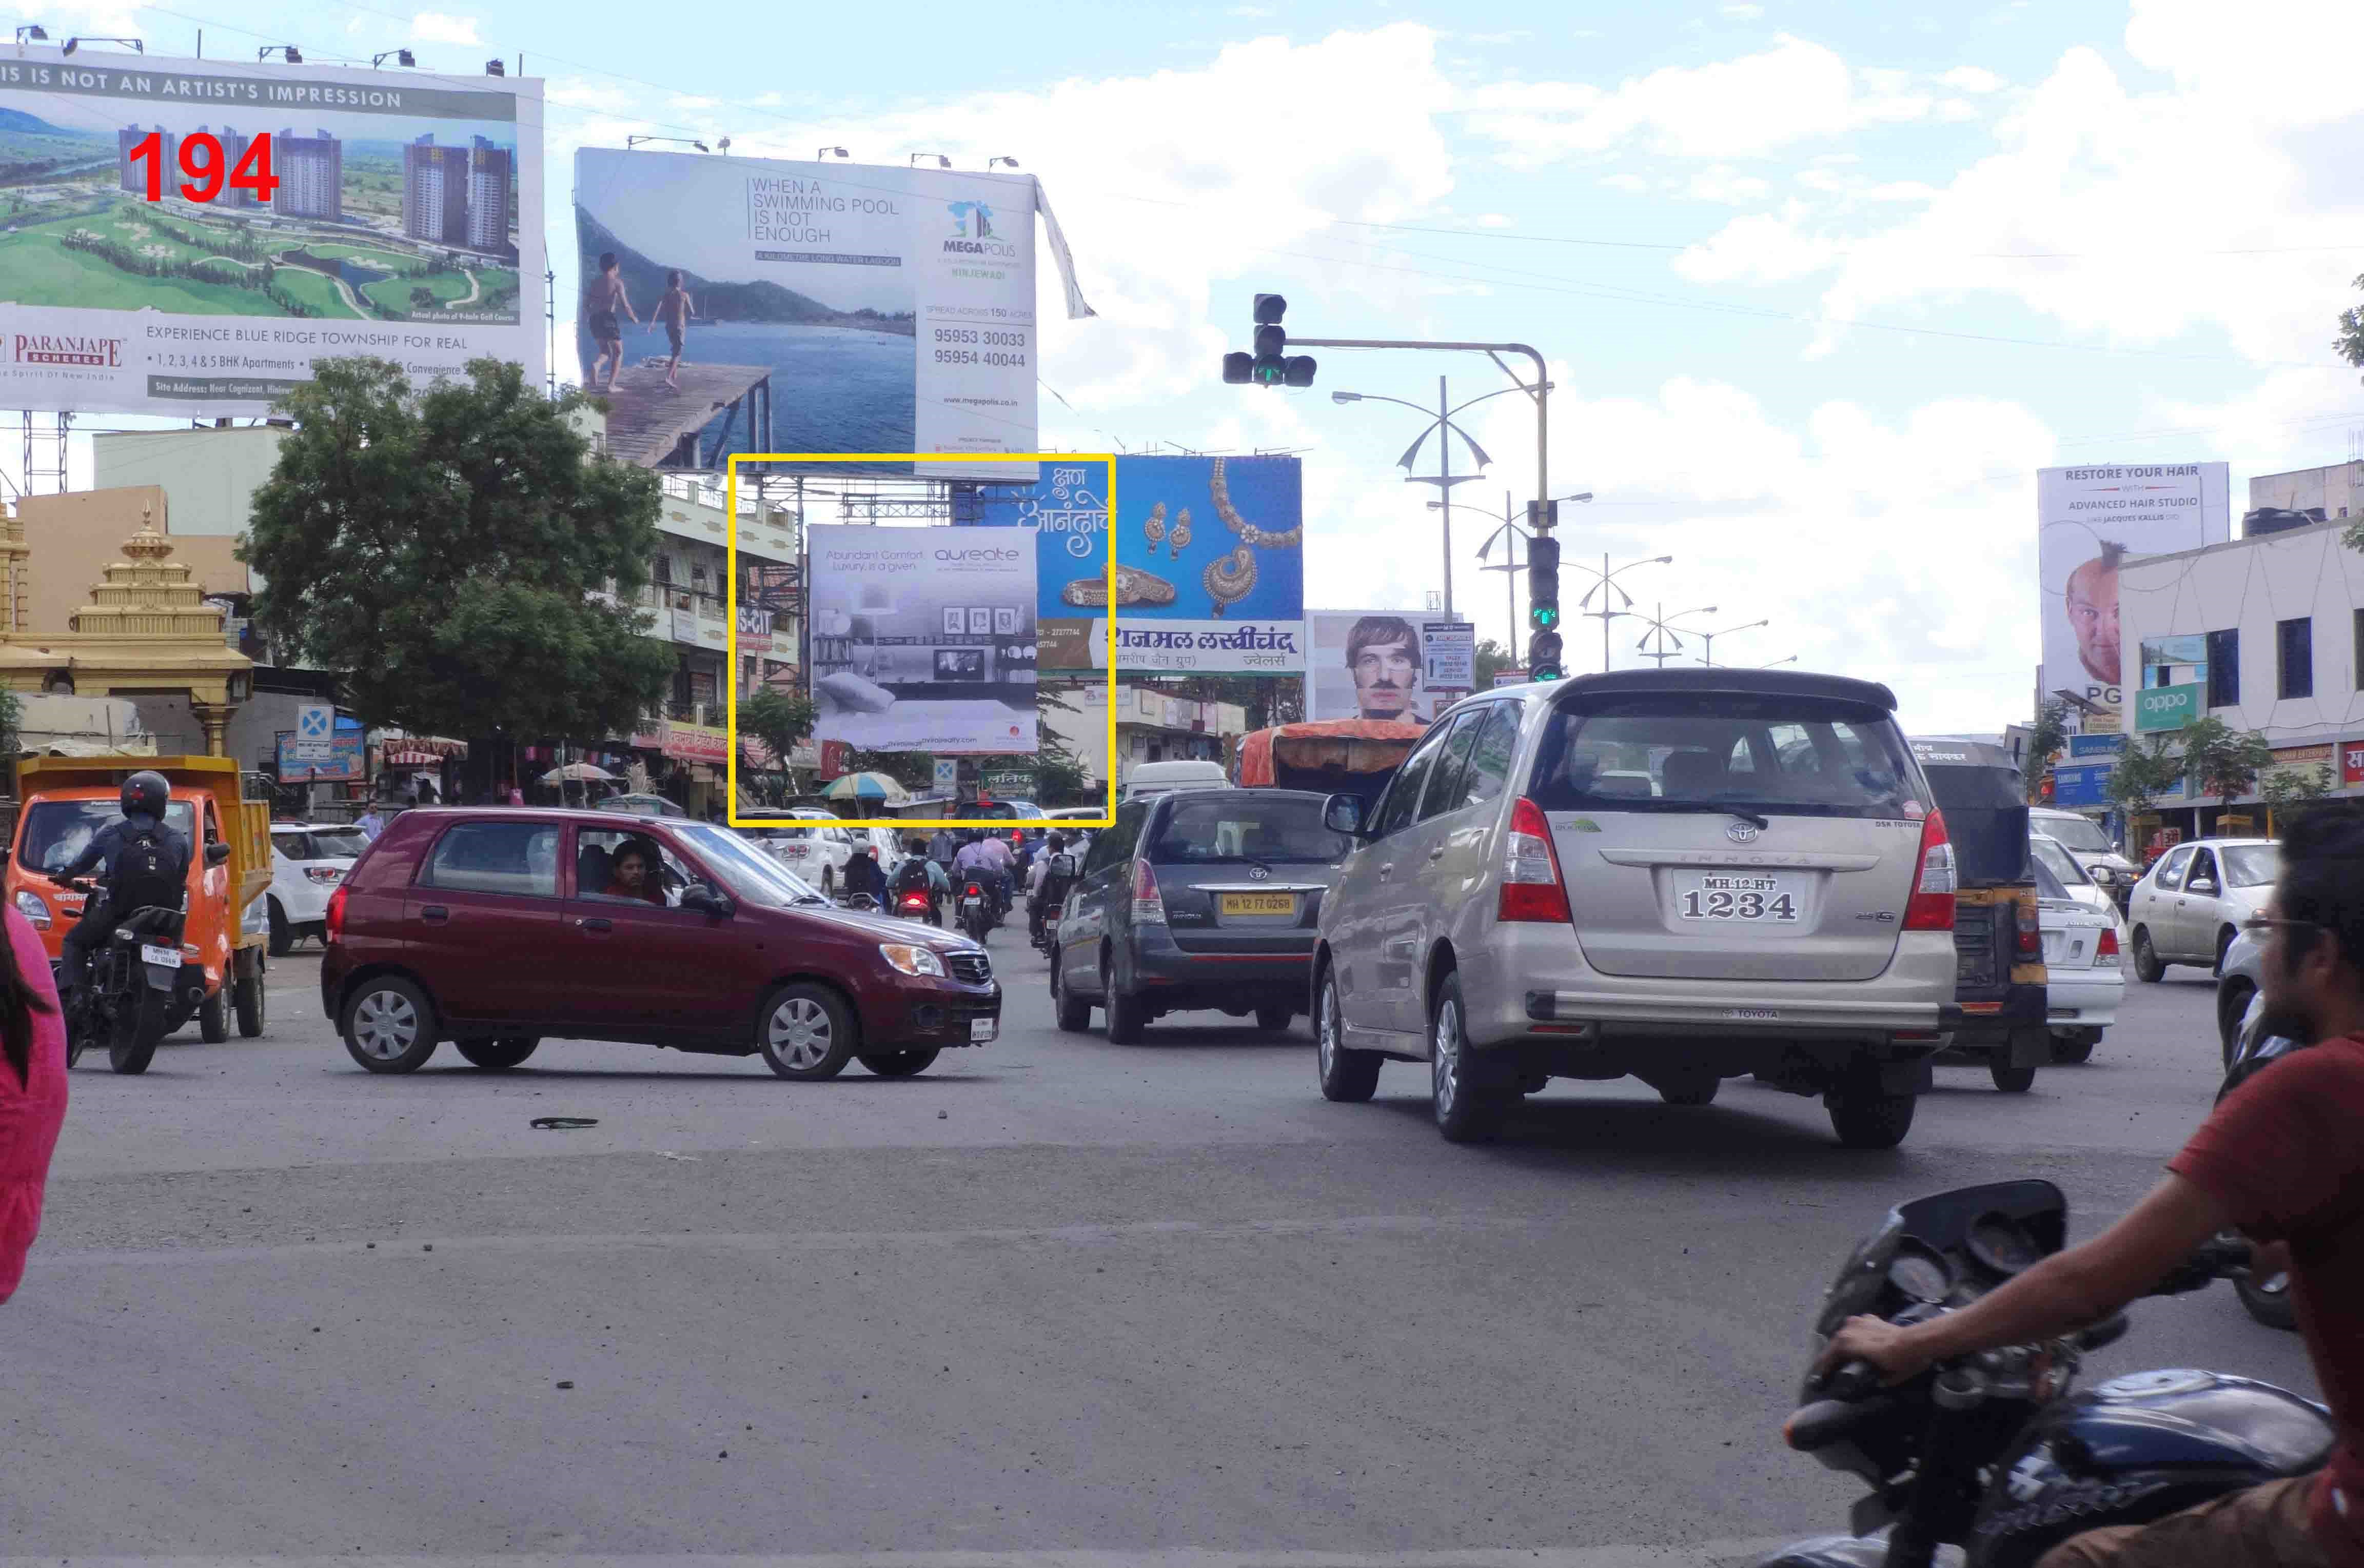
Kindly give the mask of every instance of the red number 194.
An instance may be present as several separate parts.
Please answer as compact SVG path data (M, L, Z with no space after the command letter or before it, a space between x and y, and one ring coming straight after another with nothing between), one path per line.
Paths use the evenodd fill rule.
M179 194L191 203L213 203L224 189L251 192L258 203L270 204L279 181L272 171L269 133L256 136L225 180L226 153L217 137L202 132L179 139L177 160L181 172L189 178L178 186ZM152 131L134 144L128 155L133 162L145 164L145 199L154 203L163 199L161 136Z

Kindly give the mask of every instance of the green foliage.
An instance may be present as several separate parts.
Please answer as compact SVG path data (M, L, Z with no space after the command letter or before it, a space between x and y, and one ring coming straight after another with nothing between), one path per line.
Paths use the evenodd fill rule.
M789 755L798 742L810 735L816 717L815 706L808 696L766 684L741 703L738 721L742 733L753 738L772 752L776 772L784 781L789 773Z
M2267 803L2277 807L2294 806L2325 798L2337 787L2337 781L2329 764L2318 764L2311 769L2290 768L2277 769L2265 777L2259 793Z
M2129 817L2150 813L2158 795L2174 786L2186 772L2182 758L2169 748L2169 736L2155 735L2129 741L2121 752L2106 781L2105 796L2111 805Z
M17 694L5 688L0 688L0 759L13 758L19 749L19 733L23 714L22 705Z
M397 364L359 356L318 361L315 376L277 406L297 422L253 502L251 530L239 554L265 580L254 607L264 630L298 662L339 673L349 704L366 723L457 736L592 738L627 734L664 692L676 664L671 645L641 634L648 617L632 606L656 548L661 488L653 473L591 455L566 418L582 398L549 403L513 363L484 358L469 363L466 379L415 391Z
M2217 795L2222 803L2229 805L2234 796L2251 791L2262 773L2273 764L2271 751L2262 735L2238 730L2214 717L2200 717L2172 734L2181 754L2184 769L2191 775L2197 794Z
M889 776L905 788L918 794L924 794L932 788L933 757L927 753L898 751L872 751L856 750L850 753L848 772L877 772Z
M2033 802L2040 798L2043 781L2049 773L2054 761L2066 748L2068 740L2067 705L2057 702L2042 704L2037 712L2027 746L2026 764L2023 770L2027 800Z
M1502 672L1523 669L1522 662L1515 651L1505 648L1494 639L1487 639L1477 642L1475 653L1475 677L1477 689L1482 692L1491 688L1496 674Z

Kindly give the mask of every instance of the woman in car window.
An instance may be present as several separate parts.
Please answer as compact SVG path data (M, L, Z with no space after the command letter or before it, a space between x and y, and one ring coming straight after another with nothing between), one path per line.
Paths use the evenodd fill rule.
M664 898L657 869L657 857L650 847L639 840L628 840L617 850L612 860L609 884L604 891L604 896L643 901L663 906Z

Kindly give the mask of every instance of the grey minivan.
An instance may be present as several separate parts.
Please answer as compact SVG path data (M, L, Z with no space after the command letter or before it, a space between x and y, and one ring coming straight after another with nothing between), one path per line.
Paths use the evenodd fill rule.
M1935 1055L1955 1023L1954 851L1882 684L1801 672L1713 669L1624 671L1478 695L1441 715L1366 816L1353 796L1332 796L1326 820L1355 840L1321 908L1311 981L1321 1089L1332 1100L1367 1100L1387 1059L1429 1062L1437 1127L1456 1142L1491 1136L1510 1105L1556 1076L1597 1080L1638 1075L1672 1105L1706 1105L1723 1078L1749 1074L1790 1093L1822 1095L1842 1144L1885 1149L1902 1140Z

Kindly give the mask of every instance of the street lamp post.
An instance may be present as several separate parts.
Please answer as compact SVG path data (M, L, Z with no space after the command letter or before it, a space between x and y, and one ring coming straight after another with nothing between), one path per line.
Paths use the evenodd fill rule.
M1613 580L1621 574L1640 565L1670 563L1674 558L1670 554L1634 561L1611 570L1608 556L1604 551L1600 569L1563 561L1563 564L1595 576L1596 583L1578 602L1580 612L1589 618L1600 618L1602 622L1603 673L1611 668L1611 622L1615 618L1634 614L1632 598ZM1585 610L1595 594L1601 594L1602 608L1599 611ZM1613 594L1625 608L1611 608L1610 595Z
M1669 614L1664 612L1661 601L1656 606L1658 614L1645 618L1647 628L1636 647L1643 656L1656 660L1662 670L1667 659L1673 658L1682 646L1679 631L1672 623L1689 615L1715 613L1717 606L1697 606ZM1654 652L1648 646L1654 638L1657 639L1658 647Z
M1398 466L1410 470L1421 448L1432 433L1440 435L1440 473L1433 476L1407 474L1407 483L1424 483L1438 485L1442 498L1449 501L1451 486L1483 477L1477 473L1455 476L1450 470L1450 436L1459 435L1481 468L1493 461L1479 443L1453 418L1473 406L1511 392L1528 390L1517 385L1485 394L1457 406L1450 405L1445 377L1440 376L1438 406L1433 419L1400 457ZM1453 617L1450 508L1443 506L1443 608L1447 620ZM1340 391L1332 393L1333 402L1341 405L1363 401L1382 401L1428 413L1422 406L1390 396Z
M1712 642L1715 638L1736 632L1766 627L1770 624L1768 618L1711 632L1697 632L1704 647L1701 662L1703 666L1712 667Z

